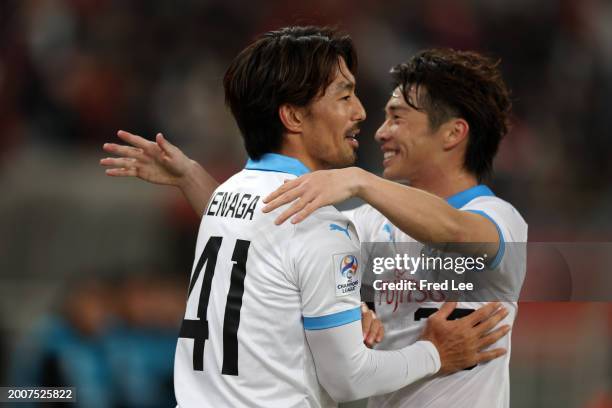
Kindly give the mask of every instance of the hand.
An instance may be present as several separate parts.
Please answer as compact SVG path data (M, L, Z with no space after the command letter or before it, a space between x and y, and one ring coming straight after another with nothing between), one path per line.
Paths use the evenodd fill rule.
M264 214L288 203L294 201L292 205L276 218L275 223L279 225L286 221L289 217L294 216L290 222L294 224L301 222L314 211L319 208L341 202L355 195L358 186L360 169L355 167L341 169L316 171L291 180L287 180L283 185L262 200L266 205L263 209Z
M491 331L501 320L507 316L508 312L499 302L489 303L467 316L460 319L452 320L446 320L456 306L456 302L446 302L439 310L427 319L427 324L420 339L431 341L437 349L440 356L441 366L439 373L444 374L449 374L499 357L505 354L507 350L500 348L483 351L509 332L511 326L505 325Z
M110 168L106 170L106 175L118 177L136 177L149 182L157 184L171 185L180 187L186 175L193 166L193 162L178 148L167 141L161 133L157 133L155 142L149 141L139 136L121 130L116 133L118 137L131 146L121 145L106 142L103 147L104 151L120 156L116 158L105 158L100 160L100 164Z
M370 310L366 304L362 302L361 306L362 320L362 329L364 337L364 342L368 348L372 348L376 344L380 342L384 337L384 328L381 322L377 317L373 310Z

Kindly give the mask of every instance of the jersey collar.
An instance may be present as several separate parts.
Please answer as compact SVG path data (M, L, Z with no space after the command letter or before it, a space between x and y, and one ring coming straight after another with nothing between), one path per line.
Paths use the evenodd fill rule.
M297 159L284 155L273 153L266 153L258 160L248 159L245 169L252 170L279 172L292 174L299 177L300 176L310 172L310 170L301 162Z
M494 196L494 194L487 186L483 185L478 185L460 192L448 198L447 197L447 202L452 206L457 209L461 208L474 199L478 197L485 196Z

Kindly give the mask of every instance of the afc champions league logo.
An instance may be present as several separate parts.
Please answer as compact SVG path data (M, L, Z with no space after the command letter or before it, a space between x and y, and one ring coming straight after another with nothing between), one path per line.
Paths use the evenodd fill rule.
M353 293L358 293L360 286L360 280L358 276L358 259L355 255L347 254L334 255L334 261L335 291L337 297L349 295Z
M346 255L342 260L340 265L341 271L342 276L351 279L356 273L358 266L358 262L356 257L352 255Z

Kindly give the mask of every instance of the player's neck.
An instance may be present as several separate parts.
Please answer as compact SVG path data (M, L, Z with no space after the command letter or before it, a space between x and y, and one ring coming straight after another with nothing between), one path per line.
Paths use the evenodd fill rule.
M445 199L479 184L476 177L464 170L456 171L450 171L435 175L419 177L410 183L411 186L421 189Z
M302 146L289 143L284 143L280 150L276 153L280 154L297 159L303 164L311 171L323 170L324 169L320 163L307 154Z

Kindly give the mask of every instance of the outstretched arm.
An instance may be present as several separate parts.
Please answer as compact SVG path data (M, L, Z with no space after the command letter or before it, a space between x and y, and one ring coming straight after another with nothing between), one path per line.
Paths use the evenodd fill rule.
M440 198L425 191L384 179L359 168L351 167L342 169L317 171L289 181L263 200L268 205L262 210L266 213L287 203L293 202L276 220L277 225L291 218L292 223L299 223L318 208L338 203L352 197L359 197L377 209L397 227L418 241L430 243L454 243L453 248L459 252L485 252L493 259L500 245L497 228L491 221L481 215L466 211L459 211ZM464 243L481 243L477 247Z
M165 139L161 133L157 133L155 142L147 140L140 136L121 130L116 135L128 145L121 145L113 143L105 143L103 147L104 151L120 156L100 159L100 165L107 167L106 174L115 177L136 177L151 183L174 186L179 188L196 213L201 217L213 192L219 183L196 162L190 159L178 148Z

